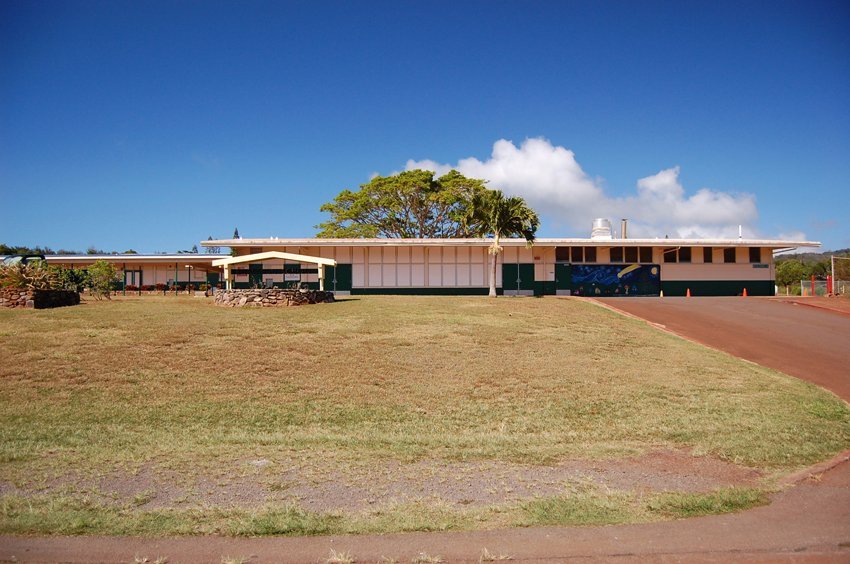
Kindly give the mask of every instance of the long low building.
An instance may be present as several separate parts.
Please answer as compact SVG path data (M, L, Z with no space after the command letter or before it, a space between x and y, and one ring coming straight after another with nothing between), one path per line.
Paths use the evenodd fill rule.
M490 270L489 239L360 239L282 238L245 239L202 240L203 247L229 247L236 256L247 258L227 270L213 266L213 261L231 256L214 254L49 256L50 263L84 266L98 259L108 260L120 268L122 285L134 288L159 284L167 287L206 284L239 288L296 286L318 288L322 277L323 287L339 294L487 294ZM662 293L668 296L716 296L741 295L766 296L775 294L774 253L804 247L818 247L819 242L749 239L640 239L612 237L610 228L596 222L591 238L540 238L529 248L523 239L501 240L503 251L497 258L496 283L499 293L507 295L652 296ZM247 257L272 252L332 259L333 267L284 258Z

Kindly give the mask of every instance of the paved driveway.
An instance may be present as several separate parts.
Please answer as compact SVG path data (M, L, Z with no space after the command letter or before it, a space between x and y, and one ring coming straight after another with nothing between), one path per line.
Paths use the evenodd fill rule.
M608 298L595 300L604 305L644 319L685 337L814 383L832 391L850 403L850 315L821 307L810 307L797 302L773 298L718 297L714 298Z

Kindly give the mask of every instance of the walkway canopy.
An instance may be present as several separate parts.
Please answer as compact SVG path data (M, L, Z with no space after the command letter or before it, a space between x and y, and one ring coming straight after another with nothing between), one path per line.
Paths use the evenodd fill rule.
M318 271L319 289L324 291L324 266L336 266L337 262L333 259L275 251L268 251L259 253L237 256L214 260L211 265L218 267L220 266L224 268L224 277L227 289L232 289L231 273L230 269L231 265L237 264L261 262L272 259L280 259L286 261L291 261L314 264L318 265Z

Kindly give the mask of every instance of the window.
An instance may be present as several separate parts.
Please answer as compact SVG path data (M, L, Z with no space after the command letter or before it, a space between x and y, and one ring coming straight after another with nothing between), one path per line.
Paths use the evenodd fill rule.
M570 247L556 247L556 262L570 262Z
M610 261L613 263L623 263L623 247L612 247L610 250Z
M638 262L638 249L635 247L627 247L623 250L625 250L625 261L629 263L634 263Z
M749 247L749 263L761 263L761 248L757 247Z
M650 247L642 247L639 249L640 259L640 263L649 263L653 262L653 249Z
M724 263L736 263L736 248L724 248Z
M596 256L596 247L585 247L584 250L585 262L591 263L595 263L597 259Z
M703 262L706 263L712 263L713 261L713 248L709 247L704 247L703 250Z
M692 247L681 247L678 252L678 261L684 263L690 263L692 256Z
M665 263L673 263L677 262L677 248L669 248L664 250L663 255Z
M583 249L582 247L572 247L571 249L572 263L579 263L584 262Z

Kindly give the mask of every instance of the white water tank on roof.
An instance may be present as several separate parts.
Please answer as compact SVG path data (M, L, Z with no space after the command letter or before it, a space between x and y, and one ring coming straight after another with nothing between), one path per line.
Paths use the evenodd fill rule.
M612 240L612 235L611 224L610 220L602 218L593 219L593 224L591 234L591 239Z

